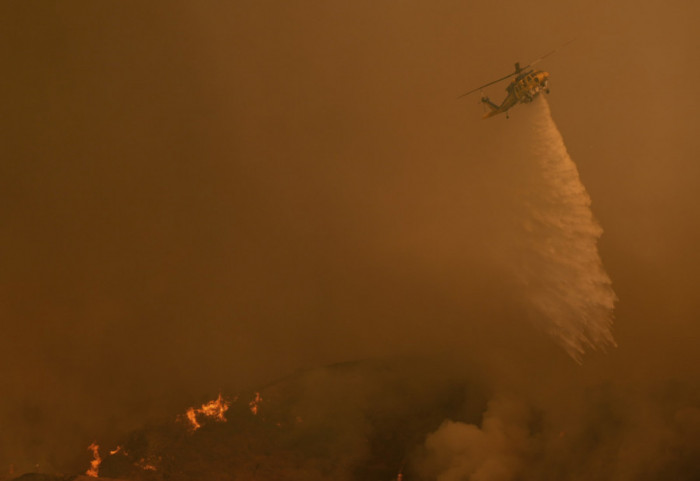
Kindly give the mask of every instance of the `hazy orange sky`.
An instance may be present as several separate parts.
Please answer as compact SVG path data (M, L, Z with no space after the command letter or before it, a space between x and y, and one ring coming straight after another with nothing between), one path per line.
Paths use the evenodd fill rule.
M699 388L700 201L697 186L700 175L700 108L697 22L700 6L690 0L530 2L393 1L205 2L25 1L4 1L0 7L0 88L3 93L0 178L0 311L4 333L1 337L0 464L66 466L70 449L99 432L131 429L157 413L175 411L201 395L263 383L300 368L369 357L420 354L458 355L465 350L501 375L496 384L519 383L521 373L540 373L542 379L527 389L545 396L564 384L572 389L599 382L663 385L672 381ZM537 65L551 73L550 107L604 231L598 248L619 299L615 313L616 350L591 353L578 368L552 340L521 320L497 261L483 253L496 238L502 239L501 221L513 217L506 199L519 180L511 160L518 155L520 105L510 115L482 121L478 95L457 101L459 95L572 40L576 40ZM501 101L504 85L489 87L488 95ZM53 447L50 437L70 439L62 448Z

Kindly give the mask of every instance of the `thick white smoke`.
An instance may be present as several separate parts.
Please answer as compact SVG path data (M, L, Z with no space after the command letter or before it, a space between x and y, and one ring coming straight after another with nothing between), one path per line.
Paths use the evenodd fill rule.
M426 457L422 470L426 479L435 479L439 481L460 481L464 480L485 481L506 481L515 479L523 470L536 450L537 440L531 435L529 427L530 414L524 405L510 400L501 399L492 401L483 416L482 427L461 422L445 421L436 432L429 435L426 440Z
M604 268L596 245L603 231L591 213L591 200L582 183L576 166L567 151L561 135L554 122L547 102L541 95L531 106L527 106L527 121L524 126L531 149L522 160L537 164L525 170L531 178L523 179L519 196L522 241L519 245L518 260L515 265L517 281L524 287L526 300L534 309L538 323L559 342L574 359L580 362L581 356L586 349L616 345L611 330L616 296L611 286L611 281Z

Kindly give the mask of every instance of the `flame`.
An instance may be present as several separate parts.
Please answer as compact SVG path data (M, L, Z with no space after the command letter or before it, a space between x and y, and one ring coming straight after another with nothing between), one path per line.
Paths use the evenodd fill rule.
M141 458L135 465L143 470L148 471L157 471L157 467L153 464L149 463L145 458ZM159 459L160 461L160 456Z
M90 468L86 471L86 475L92 477L98 477L99 466L100 466L102 460L99 453L99 446L96 442L92 442L88 448L88 450L92 452L93 459L90 463Z
M129 456L129 453L120 445L118 445L115 449L111 450L110 449L109 455L112 456L117 455L115 454L120 454L124 456Z
M404 463L402 463L397 475L396 480L397 481L403 481L404 477L403 475Z
M204 404L199 408L192 407L187 410L186 415L187 418L190 423L192 430L195 431L199 429L201 425L197 418L198 415L202 415L208 418L211 418L218 422L226 422L225 413L229 408L230 402L224 400L221 394L219 394L217 399Z
M187 418L191 424L193 430L195 430L195 431L201 427L201 425L197 422L195 409L196 408L190 407L186 413Z
M253 415L257 415L259 411L259 405L262 400L263 400L259 392L257 392L256 391L254 399L249 403L250 412L251 411Z

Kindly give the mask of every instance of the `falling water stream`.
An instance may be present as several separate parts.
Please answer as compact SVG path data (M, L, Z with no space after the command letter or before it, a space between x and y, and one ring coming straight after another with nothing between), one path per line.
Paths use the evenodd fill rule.
M541 95L528 109L527 133L531 146L530 154L523 160L534 163L528 170L531 174L519 195L519 203L523 209L520 214L522 233L521 254L516 268L518 280L524 287L527 302L532 306L543 328L555 338L578 363L585 350L615 346L611 330L616 296L612 288L610 279L603 265L596 245L603 231L591 212L591 200L579 176L578 169L568 153L560 133L552 118L549 105Z

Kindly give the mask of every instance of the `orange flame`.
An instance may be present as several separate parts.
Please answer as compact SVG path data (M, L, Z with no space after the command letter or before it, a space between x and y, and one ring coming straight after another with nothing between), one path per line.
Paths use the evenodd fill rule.
M254 399L249 403L250 412L251 411L253 415L257 415L259 411L259 405L262 400L263 400L259 392L257 392L256 391Z
M88 448L88 450L92 452L93 459L90 463L90 468L86 471L86 475L92 477L98 477L99 466L100 466L102 460L99 453L99 447L96 442L92 442Z
M230 402L224 400L221 394L219 394L217 399L204 404L199 408L192 407L187 410L186 415L187 418L190 423L192 430L195 431L199 429L201 425L197 418L198 415L202 415L208 418L211 418L218 422L226 422L225 413L229 408Z
M145 458L141 458L135 465L143 470L148 471L157 471L157 467L153 464L149 463Z

